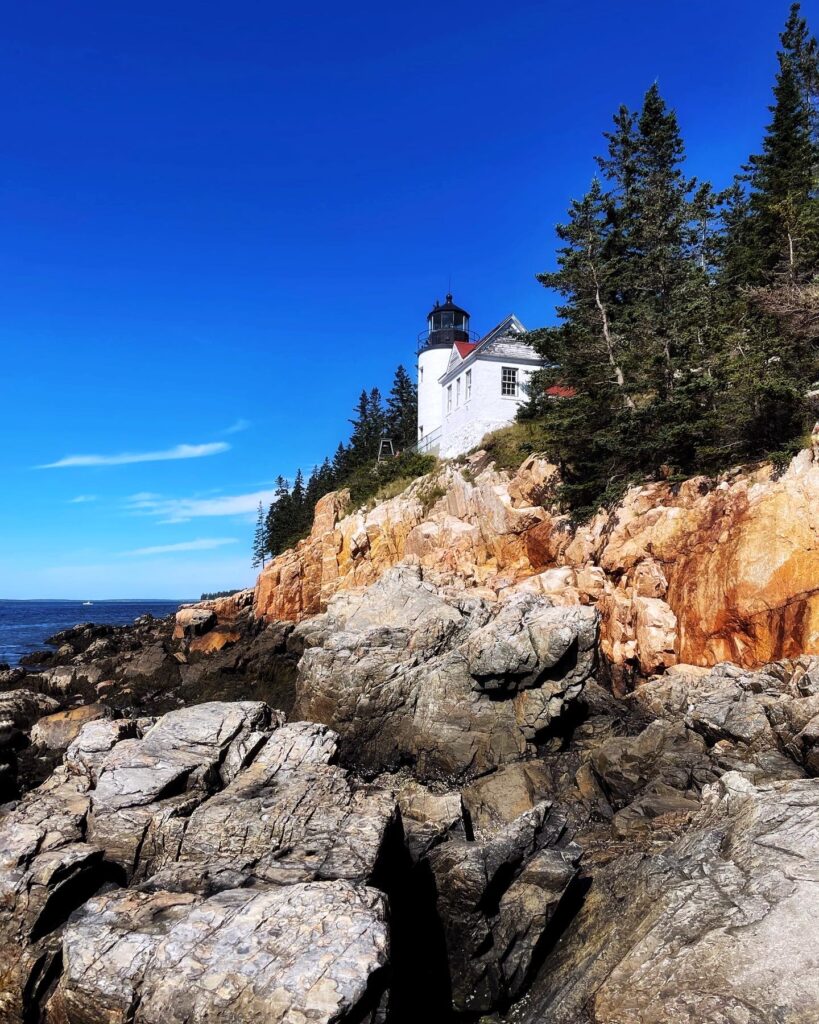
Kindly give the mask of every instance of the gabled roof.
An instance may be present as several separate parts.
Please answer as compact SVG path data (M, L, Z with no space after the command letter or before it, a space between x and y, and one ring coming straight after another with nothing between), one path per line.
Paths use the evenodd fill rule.
M454 344L447 369L439 380L443 383L466 365L470 364L483 357L538 364L540 361L534 351L521 337L526 334L526 329L522 323L514 314L510 314L476 343L458 342Z
M470 353L476 349L478 343L460 341L456 341L454 346L461 358L465 359Z
M492 342L496 338L509 334L513 335L526 333L526 329L520 320L513 314L509 314L506 318L493 328L477 342L477 347L481 347Z

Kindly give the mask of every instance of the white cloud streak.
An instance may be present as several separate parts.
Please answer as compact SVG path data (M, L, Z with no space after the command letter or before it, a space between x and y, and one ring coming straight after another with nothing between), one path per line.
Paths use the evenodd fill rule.
M228 435L238 433L246 430L251 426L250 421L240 418L223 431L221 433Z
M135 557L140 557L183 552L211 550L238 542L236 538L203 538L194 540L164 545L151 546L122 552L122 556Z
M260 501L264 507L270 504L275 498L275 490L270 489L235 495L222 495L215 497L168 499L152 496L147 498L142 495L133 496L126 507L133 512L160 517L162 523L182 523L195 518L255 515Z
M93 502L97 500L97 495L79 495L69 500L69 503L74 504L79 504Z
M168 449L149 452L123 453L115 455L103 455L95 454L66 456L52 463L41 465L35 468L44 469L107 466L199 458L218 454L229 450L231 446L226 442L214 442L200 445L180 444Z

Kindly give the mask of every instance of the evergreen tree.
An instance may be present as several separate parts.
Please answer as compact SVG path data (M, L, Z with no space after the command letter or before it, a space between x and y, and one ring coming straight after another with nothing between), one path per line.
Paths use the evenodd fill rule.
M782 35L771 116L759 156L752 157L747 168L728 195L723 214L723 258L715 293L720 319L720 351L714 372L720 399L711 411L708 429L714 441L700 453L706 461L728 453L735 458L753 457L772 452L785 454L799 442L807 413L805 393L817 373L816 348L819 333L815 279L819 262L819 210L816 183L817 153L817 46L797 5L793 5Z
M348 449L344 444L340 442L336 450L332 463L332 474L335 480L342 480L346 475L351 467L351 462L350 453Z
M649 89L639 116L622 107L615 116L614 130L608 134L608 153L597 161L611 189L596 179L585 198L572 204L567 223L558 227L558 270L538 276L542 284L561 293L560 326L531 337L547 366L536 378L524 415L544 415L553 453L562 463L566 503L584 512L617 497L632 476L680 470L692 464L699 439L695 429L712 390L709 362L712 343L710 277L718 251L712 223L715 201L709 186L699 186L683 174L684 149L675 115L667 109L656 85ZM568 399L550 397L549 386L560 385Z
M288 539L291 543L298 539L309 528L313 510L307 504L303 474L299 467L295 476L289 499L290 503L290 513L291 519Z
M322 497L324 492L321 491L321 485L318 467L313 467L307 482L305 489L305 504L312 511L317 501Z
M319 468L317 474L321 496L332 490L336 483L336 476L335 471L329 459L326 457Z
M751 209L746 187L747 175L738 174L731 187L726 191L721 211L721 250L717 275L720 285L735 290L747 284L757 274L758 262L753 246L751 214Z
M815 268L819 242L819 207L817 203L815 173L817 150L811 136L810 112L806 105L793 59L780 52L780 65L774 88L774 102L771 108L772 118L763 140L762 153L751 157L749 167L750 198L749 202L751 225L749 235L753 256L749 283L770 284L777 279L796 284Z
M815 144L819 139L819 45L815 37L810 34L806 19L802 16L800 3L793 3L784 29L780 37L782 49L781 57L788 58L792 63L804 105L808 111L812 138Z
M396 370L390 393L387 400L385 433L392 440L396 453L415 444L417 437L417 388L402 364Z
M386 423L380 392L376 387L368 393L365 389L360 394L354 417L350 422L353 428L348 449L351 468L372 462L377 459L379 443L383 435Z
M283 476L277 477L274 499L269 508L266 519L266 543L268 554L273 558L287 547L287 540L290 534L291 514L289 485Z
M265 520L265 515L261 500L258 506L258 510L254 534L252 550L252 567L264 566L267 550Z
M692 198L697 184L683 175L684 147L675 113L667 109L655 83L647 93L637 123L631 172L633 183L620 211L626 250L621 276L626 293L623 309L624 328L640 351L652 355L641 360L644 387L652 397L669 400L679 384L686 382L692 355L692 343L701 324L692 319L692 311L700 302L709 282L701 270L697 231L702 214ZM707 202L707 193L700 196L700 205Z

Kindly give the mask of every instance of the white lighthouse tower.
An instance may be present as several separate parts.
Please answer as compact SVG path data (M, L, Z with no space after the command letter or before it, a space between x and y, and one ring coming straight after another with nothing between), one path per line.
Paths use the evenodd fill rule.
M440 378L446 373L454 343L470 343L469 313L455 304L451 294L447 294L444 305L436 302L427 319L427 330L419 337L420 345L418 353L418 438L420 451L438 449L443 423L443 400Z

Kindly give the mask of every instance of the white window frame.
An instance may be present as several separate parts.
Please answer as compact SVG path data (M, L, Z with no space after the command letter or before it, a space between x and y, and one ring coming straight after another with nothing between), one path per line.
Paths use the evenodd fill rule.
M519 370L515 367L501 366L501 397L516 399L519 395Z
M455 407L458 408L461 402L461 379L459 376L456 380L456 396Z
M447 414L451 413L452 409L452 386L451 384L447 386Z
M471 398L472 386L472 370L470 369L465 372L465 403L469 402Z

